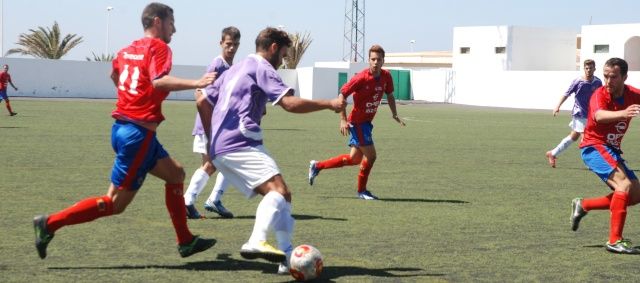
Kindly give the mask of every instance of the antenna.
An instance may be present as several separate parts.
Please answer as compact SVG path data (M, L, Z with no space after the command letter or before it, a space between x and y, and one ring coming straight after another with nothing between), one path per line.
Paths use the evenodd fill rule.
M344 36L343 41L343 61L352 62L364 62L365 24L365 7L364 0L345 0Z

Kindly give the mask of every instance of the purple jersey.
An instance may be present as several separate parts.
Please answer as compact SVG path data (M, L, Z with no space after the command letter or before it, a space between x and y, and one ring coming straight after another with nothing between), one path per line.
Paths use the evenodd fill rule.
M573 92L575 95L575 101L572 113L573 117L578 118L587 118L589 102L591 97L595 90L602 86L602 83L600 79L594 76L591 81L586 80L581 77L575 79L572 83L567 91L566 90L565 96L570 96Z
M222 73L230 68L230 64L225 61L223 57L219 55L215 58L213 60L206 70L206 73L217 72L217 76L220 77ZM204 129L198 112L196 114L194 126L192 133L193 136L198 135L204 135ZM207 95L212 92L212 84L204 88L204 94Z
M261 119L265 110L267 101L271 101L273 105L277 104L282 97L292 89L283 83L281 77L270 63L259 55L252 54L242 61L234 65L215 81L212 88L213 92L207 94L210 100L216 100L211 121L211 147L209 152L212 159L217 155L257 146L262 145L262 131L260 127Z

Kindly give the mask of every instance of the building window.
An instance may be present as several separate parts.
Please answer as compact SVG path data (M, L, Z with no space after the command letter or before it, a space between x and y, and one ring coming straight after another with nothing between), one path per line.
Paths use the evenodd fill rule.
M470 54L470 47L460 47L460 54Z
M598 44L594 45L594 53L609 53L609 45L607 44Z
M495 53L498 54L505 54L506 52L506 47L495 47Z

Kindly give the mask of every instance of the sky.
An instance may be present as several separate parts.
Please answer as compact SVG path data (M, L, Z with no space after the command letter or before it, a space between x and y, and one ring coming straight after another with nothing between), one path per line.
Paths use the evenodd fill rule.
M452 49L453 28L459 26L483 26L506 25L561 28L574 30L578 35L582 25L640 23L640 0L601 1L589 0L539 0L533 1L515 0L365 0L365 50L373 44L381 44L387 53L418 51L447 51ZM268 26L282 28L289 32L309 32L313 41L298 67L312 66L315 61L340 61L343 56L345 3L352 0L275 0L267 1L233 0L229 1L207 0L160 0L174 9L177 32L170 43L173 53L173 65L187 65L206 66L219 52L220 31L229 24L238 27L242 33L241 45L236 57L236 61L255 51L254 41L259 31ZM50 27L57 21L63 35L76 34L83 37L83 42L68 53L62 60L84 60L92 54L114 53L143 35L140 17L142 10L150 2L138 0L0 0L2 4L2 53L17 47L16 43L20 34L39 27ZM18 55L10 55L16 58L31 58ZM107 7L114 8L107 12Z

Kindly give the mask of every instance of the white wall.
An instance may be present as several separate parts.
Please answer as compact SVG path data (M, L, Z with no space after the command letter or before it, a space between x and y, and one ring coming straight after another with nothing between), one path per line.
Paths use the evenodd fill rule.
M514 26L510 28L509 46L508 53L509 58L508 62L509 66L506 70L521 71L570 71L576 70L576 37L577 31L573 30L563 29Z
M454 69L506 70L508 66L506 54L495 54L495 47L507 47L509 40L509 30L507 26L480 26L476 27L455 27L453 33L452 65ZM460 47L470 47L470 54L460 54Z
M606 60L613 57L617 57L625 59L625 43L631 38L635 36L640 36L640 24L619 24L615 25L588 25L582 26L581 53L582 62L586 59L592 59L596 61L596 69L601 71ZM594 53L594 45L609 44L609 53ZM630 58L629 62L634 63L634 67L629 70L640 71L640 65L636 64L638 60L636 56L640 56L640 51L636 50L634 57Z

